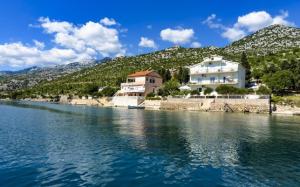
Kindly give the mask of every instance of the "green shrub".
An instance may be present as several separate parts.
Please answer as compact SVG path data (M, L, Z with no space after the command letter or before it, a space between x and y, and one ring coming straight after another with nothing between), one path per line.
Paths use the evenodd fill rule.
M200 95L200 92L197 90L192 90L191 93L191 95Z
M204 90L204 94L207 95L211 94L213 91L213 89L209 87L208 87Z
M252 89L241 88L237 88L232 86L226 85L221 85L217 87L216 90L218 94L234 94L241 95L250 94L254 92Z
M147 98L154 97L155 97L155 93L151 92L152 93L148 93L146 96L146 98L149 97Z
M102 95L108 97L112 97L117 91L117 89L115 88L109 87L110 86L103 88L103 90L99 93Z
M146 97L146 100L161 100L161 98L159 97Z
M221 85L216 88L216 92L219 94L235 94L239 91L236 90L238 89L232 86L225 85Z
M258 90L256 92L257 94L264 95L270 95L271 94L271 90L265 86L260 86Z
M164 97L169 95L167 91L163 88L161 88L159 89L157 94L160 96L163 96Z

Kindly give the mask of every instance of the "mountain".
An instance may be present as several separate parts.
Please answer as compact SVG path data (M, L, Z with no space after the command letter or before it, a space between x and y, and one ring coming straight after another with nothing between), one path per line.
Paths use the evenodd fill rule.
M281 25L273 25L268 27L267 27L256 32L237 41L231 44L224 49L226 53L233 53L238 54L244 52L260 55L264 55L270 53L275 53L284 50L292 48L300 48L300 29L298 28Z
M103 63L109 60L111 60L106 58L104 59L99 61L95 60L87 60L80 62L76 62L64 65L57 65L53 67L39 67L35 66L21 70L17 71L4 71L0 72L0 90L7 90L11 91L31 87L45 80L50 81L55 79L75 72L81 70L85 68L93 67L99 63Z

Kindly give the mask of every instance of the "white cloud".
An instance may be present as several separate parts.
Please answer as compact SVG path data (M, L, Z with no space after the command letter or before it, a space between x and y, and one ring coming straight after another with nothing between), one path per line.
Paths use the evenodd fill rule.
M232 27L234 28L226 28L224 32L223 32L221 36L224 38L228 39L230 41L235 41L240 39L246 36L246 34L243 30L236 28Z
M40 17L42 18L39 18L39 22L42 24L40 26L48 33L56 33L54 32L63 33L67 33L73 30L73 25L71 23L64 21L56 21L54 20L52 21L51 22L49 18Z
M197 48L201 47L201 43L197 42L192 42L191 47L193 48Z
M98 53L103 56L114 56L117 54L124 54L125 50L119 40L119 32L115 29L106 27L102 24L90 21L81 26L76 26L72 24L66 22L62 22L54 21L54 23L47 18L43 18L45 19L40 19L41 23L41 27L45 29L46 32L49 32L49 29L54 35L54 42L62 47L70 48L79 52L85 52L88 48L92 48ZM58 27L59 24L62 27Z
M264 11L259 11L257 12L252 12L248 14L241 16L239 16L236 25L235 23L235 27L242 27L246 28L249 32L253 32L263 28L272 24L273 23L273 19L271 16L271 15Z
M102 24L108 26L116 25L117 23L114 19L105 17L106 18L101 19L100 22Z
M48 18L39 18L39 27L43 29L46 33L51 35L54 37L53 42L54 44L52 48L46 48L44 43L33 39L33 45L25 44L21 42L8 43L0 44L0 69L17 69L29 67L34 65L43 66L72 63L70 62L81 61L87 59L99 58L108 56L113 57L125 55L126 50L119 40L119 33L117 29L107 27L99 23L90 21L80 26L64 21L59 21L51 20Z
M33 40L34 43L37 48L42 49L45 47L45 44L42 42L35 40Z
M281 14L276 16L273 18L273 23L271 24L278 24L290 26L295 26L295 23L291 22L286 20L286 17L287 19L289 15L288 11L281 11Z
M141 47L150 48L154 48L154 49L158 47L156 45L154 41L154 40L146 38L147 37L141 37L140 39L139 46Z
M193 29L172 29L168 28L163 30L160 32L160 35L162 39L163 40L171 42L175 44L182 44L189 43L194 36L194 32Z
M0 67L8 67L11 69L18 69L32 66L36 65L40 66L44 66L60 64L65 64L86 59L81 56L71 49L64 49L54 48L47 50L43 50L36 46L27 46L20 42L15 43L5 44L0 45Z
M205 24L209 26L209 28L218 29L220 28L221 29L225 28L223 27L225 26L218 22L221 20L217 19L217 18L216 14L211 14L211 15L207 17L208 18L201 23L204 24Z
M273 17L267 12L265 11L254 11L242 16L239 16L236 23L231 27L224 26L224 25L220 23L220 21L215 14L210 15L207 19L202 22L202 23L207 25L211 28L215 29L219 29L223 30L221 36L229 40L230 41L234 41L240 39L250 33L252 33L258 30L268 26L276 24L280 24L290 26L295 24L286 20L287 17L288 19L288 12L286 11L282 11L281 14Z

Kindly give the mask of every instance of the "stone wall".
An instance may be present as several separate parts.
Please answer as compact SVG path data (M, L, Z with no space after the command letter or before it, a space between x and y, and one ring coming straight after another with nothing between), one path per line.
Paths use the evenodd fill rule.
M156 101L146 100L145 105L146 109L151 109L174 110L184 110L205 111L209 111L244 112L265 113L269 113L270 109L270 103L269 99L225 99L203 98L195 99L169 98L166 100Z

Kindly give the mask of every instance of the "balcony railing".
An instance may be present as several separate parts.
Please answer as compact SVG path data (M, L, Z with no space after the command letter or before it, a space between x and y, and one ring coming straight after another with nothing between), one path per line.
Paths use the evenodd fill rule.
M191 81L190 85L191 84L195 84L198 85L196 84L200 85L198 84L205 85L216 85L227 84L231 85L229 84L238 84L238 81L224 81L226 82L222 81Z
M129 83L121 83L121 87L124 86L144 86L145 84L146 83L136 82L133 82Z
M204 68L199 70L193 71L192 71L189 73L193 75L200 74L216 73L236 72L239 71L235 68Z
M125 86L123 84L121 88L122 92L129 92L127 93L137 92L141 93L145 92L145 87L143 86Z

